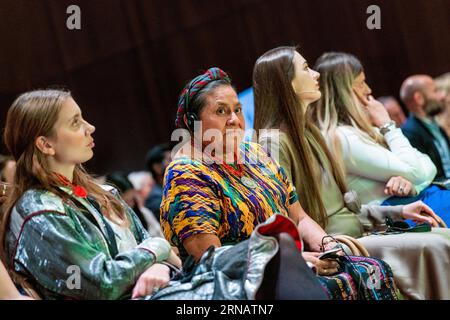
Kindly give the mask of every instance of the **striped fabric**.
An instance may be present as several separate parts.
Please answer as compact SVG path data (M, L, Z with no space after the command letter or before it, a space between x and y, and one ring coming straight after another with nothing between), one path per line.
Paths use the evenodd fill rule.
M340 262L339 273L332 276L318 276L320 284L327 294L329 299L334 300L398 300L397 288L394 282L393 274L391 268L382 260L373 258L356 256L345 256Z
M194 234L213 234L218 236L221 241L222 245L235 244L250 237L251 233L258 224L263 222L276 212L288 216L288 206L298 200L295 189L288 179L282 168L269 158L261 146L254 143L245 142L241 146L241 151L244 155L244 176L250 178L254 182L254 186L248 187L241 182L240 178L233 175L218 163L209 164L188 158L178 158L169 165L166 171L163 196L161 207L161 225L165 236L173 245L178 247L183 258L187 257L181 242Z
M191 111L190 103L193 97L199 93L203 88L207 86L210 82L218 80L224 80L231 84L231 78L224 71L216 67L214 67L209 69L204 73L196 77L189 82L182 91L179 96L177 113L175 123L176 127L180 128L184 127L183 118L186 113Z

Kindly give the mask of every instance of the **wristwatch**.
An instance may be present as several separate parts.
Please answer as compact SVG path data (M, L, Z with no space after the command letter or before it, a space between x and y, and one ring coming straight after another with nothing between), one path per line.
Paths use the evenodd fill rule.
M390 131L391 131L396 128L396 126L395 122L391 120L391 121L388 122L380 127L380 132L383 136Z

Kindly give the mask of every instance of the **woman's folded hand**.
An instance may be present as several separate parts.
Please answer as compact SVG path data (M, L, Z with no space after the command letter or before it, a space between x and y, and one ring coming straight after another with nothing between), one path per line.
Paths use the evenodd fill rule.
M139 278L136 283L132 293L132 299L156 293L160 289L167 286L170 280L170 270L168 266L162 264L156 263L147 269Z
M416 191L414 185L408 180L400 176L393 176L395 177L391 177L385 187L384 192L387 195L403 197L412 196L416 195Z
M305 260L313 264L316 270L315 270L317 274L325 276L329 276L337 273L339 264L336 260L328 259L320 260L319 257L321 253L319 252L303 252L302 255Z
M438 227L438 223L439 219L438 217L431 208L421 201L416 201L416 202L403 206L402 213L403 218L412 220L417 223L429 223L433 227Z

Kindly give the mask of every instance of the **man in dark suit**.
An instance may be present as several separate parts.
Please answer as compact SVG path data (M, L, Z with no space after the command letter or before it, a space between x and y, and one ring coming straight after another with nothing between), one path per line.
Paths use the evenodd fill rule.
M439 90L431 77L427 75L415 75L406 79L403 83L400 90L400 96L410 113L406 123L401 127L404 134L409 140L412 146L418 149L419 151L428 155L437 167L437 172L436 179L450 178L450 142L448 137L444 131L435 120L435 116L443 112L445 106L444 103L445 96L443 92Z

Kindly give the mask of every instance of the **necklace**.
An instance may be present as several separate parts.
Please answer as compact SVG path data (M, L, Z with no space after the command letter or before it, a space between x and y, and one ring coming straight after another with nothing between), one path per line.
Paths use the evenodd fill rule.
M251 189L253 189L257 187L257 186L256 182L252 179L248 177L244 176L244 165L241 163L237 163L237 155L235 154L234 158L236 163L237 169L236 169L232 166L224 162L222 165L225 169L227 171L233 175L233 176L238 177L243 184L247 187Z
M87 196L87 192L85 188L79 185L76 185L69 181L66 177L61 174L54 172L58 179L63 185L72 189L73 194L77 196L77 197L86 198Z
M240 177L242 177L244 173L244 168L243 164L237 164L238 169L236 169L232 166L226 163L223 163L222 166L229 172L235 176Z
M255 189L257 186L256 182L253 180L247 177L244 176L240 178L241 182L246 186L251 189Z

